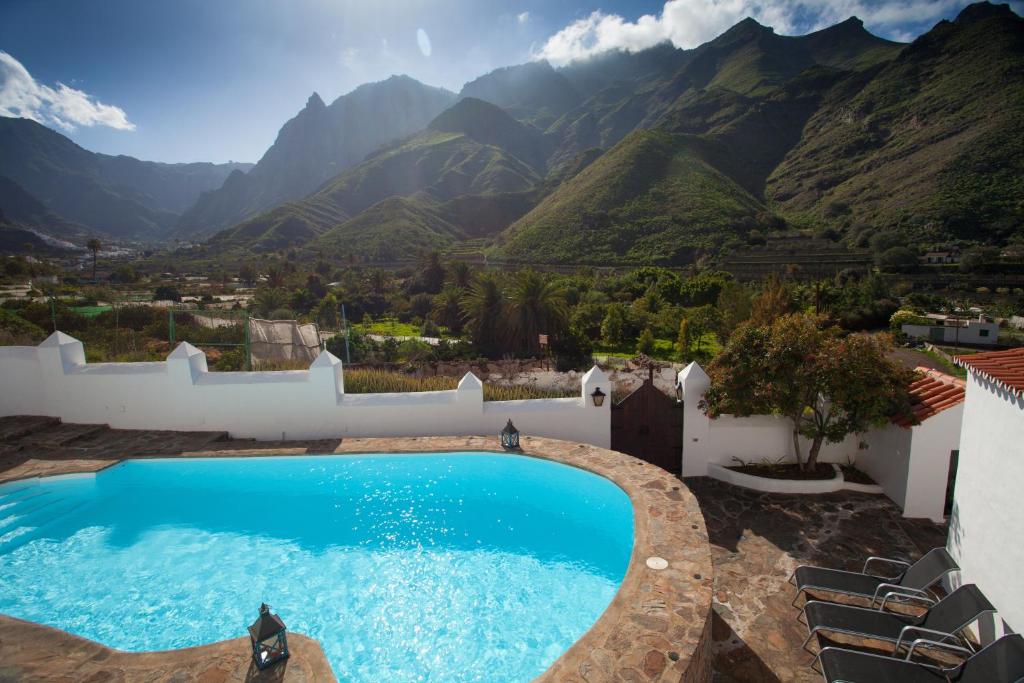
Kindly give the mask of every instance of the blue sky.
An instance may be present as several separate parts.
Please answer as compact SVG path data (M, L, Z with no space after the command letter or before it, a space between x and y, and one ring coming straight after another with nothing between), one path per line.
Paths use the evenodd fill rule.
M403 72L427 83L458 90L464 82L498 67L543 57L557 63L609 48L640 49L663 39L691 48L749 15L785 34L804 33L856 14L875 34L908 41L942 18L952 18L967 3L962 0L549 0L192 0L1 0L0 5L0 112L28 114L92 150L162 161L256 161L270 145L282 123L295 114L314 90L327 102L363 83ZM1019 14L1024 0L1010 3Z

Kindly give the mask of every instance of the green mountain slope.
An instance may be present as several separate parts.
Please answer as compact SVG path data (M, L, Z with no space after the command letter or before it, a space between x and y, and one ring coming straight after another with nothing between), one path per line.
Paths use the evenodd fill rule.
M143 161L129 157L98 154L83 149L61 134L28 119L0 117L0 174L14 181L53 212L68 221L80 224L93 231L121 237L161 239L180 213L203 192L219 186L233 170L248 169L249 164L167 164Z
M32 196L13 180L0 175L0 213L9 225L35 228L47 234L67 236L81 236L86 231L82 226L69 223L49 210L44 204Z
M709 163L710 145L698 138L655 131L636 131L584 169L508 229L499 255L522 261L554 263L653 263L674 264L691 262L697 250L714 248L729 236L745 233L758 225L758 216L764 207L736 183Z
M795 216L860 226L858 238L865 239L871 231L897 227L914 240L934 241L950 238L1003 241L1024 222L1024 21L1005 6L982 4L967 7L955 22L943 22L918 39L866 83L837 88L810 119L802 137L769 178L767 194L783 210Z
M420 130L439 113L454 102L456 95L446 90L425 85L407 76L396 76L378 83L366 84L326 105L316 93L310 97L304 109L282 127L274 143L249 173L232 175L220 188L205 194L178 220L176 234L183 237L207 236L251 216L287 201L300 199L316 189L327 180L362 161L367 155L381 146Z
M316 249L324 249L333 240L354 252L374 259L382 253L376 230L383 235L400 228L405 240L388 245L395 250L406 244L449 242L474 230L455 229L447 222L450 217L488 216L493 223L497 217L522 215L508 196L531 191L540 181L543 164L541 133L518 122L493 105L467 97L436 118L425 131L380 151L338 176L307 197L259 215L213 237L212 245L268 250L318 237ZM426 231L422 239L411 236L418 226ZM366 238L359 244L353 240L358 234ZM396 198L408 198L401 201L384 201ZM467 197L477 197L475 205Z

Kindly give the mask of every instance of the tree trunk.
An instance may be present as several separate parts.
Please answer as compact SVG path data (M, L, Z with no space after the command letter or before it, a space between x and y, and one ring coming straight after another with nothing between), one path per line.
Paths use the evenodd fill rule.
M92 276L93 284L96 280L97 258L97 253L94 249L93 261Z
M793 435L794 451L797 462L801 470L805 469L801 454L800 435L798 426L794 426ZM796 420L794 420L794 425L798 424Z
M823 443L823 437L817 435L812 442L809 452L807 462L807 469L813 471L817 464L817 460Z

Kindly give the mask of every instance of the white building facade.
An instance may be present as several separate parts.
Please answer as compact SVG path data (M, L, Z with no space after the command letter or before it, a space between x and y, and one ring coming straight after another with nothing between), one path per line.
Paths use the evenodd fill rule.
M1024 630L1024 480L1024 348L1000 352L989 352L959 357L957 361L968 369L968 376L960 448L948 542L948 548L961 566L960 582L977 584L997 608L1002 619L1015 631Z

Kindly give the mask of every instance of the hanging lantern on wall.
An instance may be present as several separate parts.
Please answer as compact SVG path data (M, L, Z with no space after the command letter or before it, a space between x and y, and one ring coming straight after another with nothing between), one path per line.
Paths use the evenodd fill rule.
M264 602L259 609L259 617L248 629L251 639L254 662L258 669L265 669L277 662L285 659L289 656L285 625L278 615L270 613L270 609Z
M598 386L591 395L592 400L595 407L600 407L603 405L606 395Z
M500 434L501 442L502 447L509 450L519 449L519 439L520 433L515 427L510 418L506 425L502 430Z

